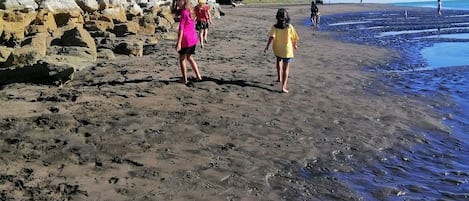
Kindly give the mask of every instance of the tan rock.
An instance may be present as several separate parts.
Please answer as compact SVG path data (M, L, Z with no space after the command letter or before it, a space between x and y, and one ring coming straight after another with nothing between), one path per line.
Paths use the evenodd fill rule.
M156 29L159 32L167 32L171 30L172 28L172 23L170 23L167 19L163 17L158 16L155 18L157 26Z
M9 56L4 66L27 65L31 65L35 63L46 56L47 42L49 37L47 33L40 33L29 37L25 39L22 43L21 47L14 49Z
M113 31L112 32L117 35L115 36L121 37L123 36L136 34L139 32L140 28L139 24L138 23L133 21L128 21L130 22L119 24L115 24Z
M6 62L11 53L11 52L15 49L4 46L0 46L0 63L2 63Z
M111 20L111 22L107 21L95 20L91 20L85 22L84 28L89 31L100 31L105 32L114 29L114 24Z
M156 26L154 18L150 16L142 16L139 21L140 27L139 34L148 35L153 35L155 32Z
M81 9L86 12L91 13L95 12L96 11L100 8L100 6L96 0L76 0L76 2Z
M51 33L57 29L57 25L54 16L54 14L48 11L44 10L39 10L34 21L29 27L28 32L30 33L41 32L39 33L45 32L49 32Z
M64 13L77 12L81 13L82 11L81 9L75 1L76 0L42 0L42 1L39 7L40 9L44 9L54 13Z
M103 10L101 15L112 20L115 24L128 22L127 21L126 11L125 8L119 7L115 8L108 8Z
M164 18L171 24L175 23L174 17L171 11L171 8L168 6L164 6L161 11L158 15Z
M63 46L70 46L85 47L90 49L90 54L93 55L93 60L96 60L96 45L93 38L91 37L90 33L83 28L84 27L77 26L63 32L63 34L60 39L60 44Z
M111 60L115 59L115 56L113 51L109 49L99 49L98 52L98 58L100 59Z
M24 39L27 28L34 20L36 16L36 12L24 13L12 11L4 11L3 14L3 29L2 40L7 41L16 41L18 42Z
M84 24L84 18L82 14L78 11L71 11L73 12L63 13L54 13L54 16L56 23L58 27L62 27L68 25L80 24Z
M141 57L143 56L143 49L144 41L142 41L138 39L131 39L133 40L123 41L121 42L115 47L114 52L118 53L119 54L131 55Z

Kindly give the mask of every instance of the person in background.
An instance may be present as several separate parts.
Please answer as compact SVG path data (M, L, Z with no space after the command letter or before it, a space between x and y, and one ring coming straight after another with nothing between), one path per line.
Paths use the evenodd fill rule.
M310 17L312 25L313 26L317 28L319 27L320 19L320 13L315 0L313 0L311 3L311 17Z
M207 43L207 39L209 26L209 23L212 24L212 20L210 12L210 7L206 4L206 0L199 0L197 5L194 9L194 10L196 14L196 28L199 32L199 34L200 44L203 49L204 45L204 42Z
M186 60L188 60L196 76L196 79L200 81L202 79L199 72L197 64L192 55L195 54L195 51L198 40L197 34L195 28L195 14L192 8L191 1L189 0L177 0L177 4L180 10L180 21L178 33L178 38L176 48L179 54L179 60L182 76L181 83L186 84L188 83L187 78Z
M285 8L279 8L276 15L277 23L271 27L267 44L264 50L266 52L273 40L273 51L276 58L277 77L277 81L282 83L282 88L281 92L286 93L288 92L287 88L287 84L289 73L290 62L291 62L294 56L293 50L298 48L297 44L299 39L299 37L293 26L289 23L290 19L288 13Z
M438 15L441 16L442 14L442 1L440 0L438 0Z

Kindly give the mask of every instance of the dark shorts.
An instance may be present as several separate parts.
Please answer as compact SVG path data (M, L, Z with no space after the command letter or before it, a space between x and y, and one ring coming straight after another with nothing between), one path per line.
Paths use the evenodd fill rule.
M195 54L196 45L193 46L184 48L182 48L177 52L181 55L188 54Z
M285 58L277 57L277 62L283 61L285 63L290 63L292 60L292 58Z
M197 20L196 26L196 30L208 29L209 28L209 24L208 22L198 21Z
M320 15L317 14L319 13L313 12L311 12L311 17L309 18L312 18Z

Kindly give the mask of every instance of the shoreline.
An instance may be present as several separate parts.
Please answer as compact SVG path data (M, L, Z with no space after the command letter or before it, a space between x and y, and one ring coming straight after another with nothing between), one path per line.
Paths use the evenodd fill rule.
M418 127L433 130L444 130L444 126L431 112L431 108L416 100L397 96L388 91L386 86L375 84L376 74L362 71L363 67L381 64L397 56L390 50L377 47L339 42L328 32L315 32L301 23L309 17L309 5L286 5L293 23L300 36L300 45L292 65L289 82L290 91L287 95L279 93L280 87L276 82L275 62L271 53L265 55L261 53L267 39L268 30L275 21L276 5L260 6L246 5L232 9L225 7L225 16L217 20L209 34L210 40L205 49L197 48L195 57L205 80L189 87L176 83L180 74L172 41L161 41L143 58L119 57L114 60L101 62L94 67L78 72L75 80L61 88L24 84L7 85L0 90L2 111L6 107L8 112L0 114L0 129L1 169L7 169L2 186L8 199L19 199L27 197L29 193L36 193L40 199L54 199L71 198L78 200L101 199L115 200L146 199L179 200L219 200L223 199L244 200L254 199L267 200L299 199L320 200L359 200L360 196L334 177L335 172L354 172L357 164L367 164L380 159L379 154L387 150L403 149L426 140L424 135L411 129ZM357 6L353 5L325 5L320 8L322 14L394 8L388 5ZM15 181L23 182L23 188L15 187Z

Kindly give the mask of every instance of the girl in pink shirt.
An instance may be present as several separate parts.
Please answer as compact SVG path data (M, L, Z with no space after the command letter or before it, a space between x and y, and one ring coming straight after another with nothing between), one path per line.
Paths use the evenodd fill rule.
M202 79L199 72L197 64L192 55L195 54L195 50L198 40L197 34L195 28L195 24L194 20L195 18L195 14L192 8L191 1L189 0L177 0L177 4L180 9L182 9L180 13L180 21L178 34L178 38L176 48L179 54L179 60L182 76L181 83L187 84L187 77L186 60L188 60L196 76L196 79L200 81Z

